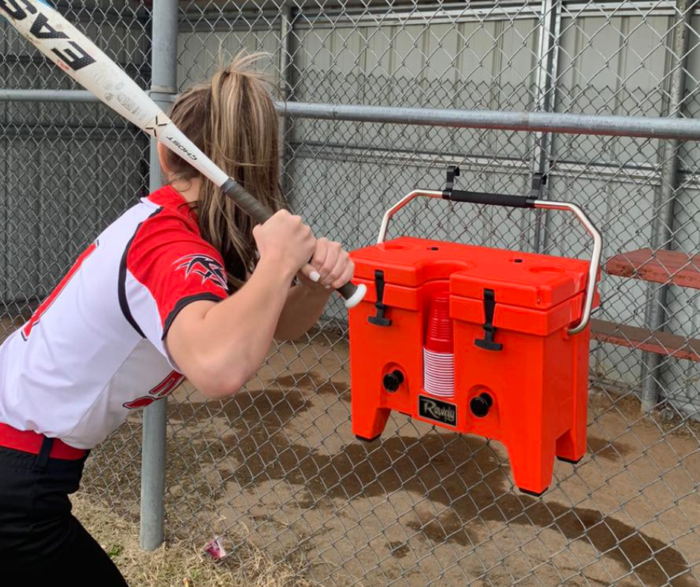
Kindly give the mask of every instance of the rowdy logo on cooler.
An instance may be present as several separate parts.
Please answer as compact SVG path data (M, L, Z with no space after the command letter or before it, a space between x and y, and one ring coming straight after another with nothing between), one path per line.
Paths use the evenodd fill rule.
M444 402L423 396L419 396L419 416L431 420L453 426L457 426L457 413L455 405Z
M202 283L210 281L224 290L228 291L225 272L220 263L212 257L201 254L193 254L182 257L175 262L177 269L183 269L185 272L185 278L189 277L193 273L202 277Z

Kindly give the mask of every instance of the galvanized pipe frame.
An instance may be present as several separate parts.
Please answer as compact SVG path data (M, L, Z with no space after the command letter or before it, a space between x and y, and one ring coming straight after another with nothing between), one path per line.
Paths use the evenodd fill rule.
M371 123L499 130L606 136L635 137L659 139L700 140L700 120L679 118L673 119L658 117L632 117L612 115L592 115L546 112L517 112L372 106L293 102L284 103L277 101L275 105L279 115L294 118ZM98 99L88 92L79 90L0 90L0 101L98 103ZM167 100L174 101L174 95Z
M364 13L355 18L347 11L340 13L330 22L323 21L329 17L328 11L322 15L306 10L296 9L304 17L297 20L296 29L300 31L315 29L350 29L380 25L405 27L422 25L454 24L505 20L509 22L524 20L539 20L541 15L538 4L523 6L504 6L487 9L458 9L434 11L417 10L401 15L392 15L379 12ZM261 15L265 26L258 22L251 26L247 26L238 21L246 18L246 13L226 11L187 13L180 22L180 32L228 32L267 32L275 26L280 26L285 17L284 13L260 11L248 14L253 15ZM661 2L625 3L621 6L616 4L615 17L643 17L673 16L677 14L674 3L670 1ZM608 18L603 8L609 4L567 4L561 15L563 19L570 21L579 18ZM692 15L700 15L700 9L696 8L692 11Z
M609 115L592 115L539 112L511 112L480 110L463 110L321 104L294 102L285 104L277 103L276 107L280 115L312 119L374 123L386 123L404 125L419 125L454 128L492 129L510 131L545 132L607 136L637 137L659 139L700 140L700 120L680 119L670 119L658 117L632 117Z
M655 218L651 246L652 250L673 249L675 206L678 196L677 183L679 142L676 138L665 142L662 159L661 183L655 206L657 213ZM685 91L685 78L692 12L696 0L677 0L678 17L675 24L672 54L676 57L670 83L669 119L681 118ZM660 395L663 360L661 355L654 353L645 353L643 358L641 407L643 412L649 412L657 407ZM645 314L645 325L652 333L663 329L666 319L669 286L665 284L661 285L649 284Z

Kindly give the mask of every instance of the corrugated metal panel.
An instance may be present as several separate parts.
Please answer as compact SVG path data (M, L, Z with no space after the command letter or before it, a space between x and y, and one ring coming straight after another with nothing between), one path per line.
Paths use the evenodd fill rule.
M39 153L32 154L36 165L37 191L25 191L17 196L32 202L37 214L31 219L37 237L28 242L31 247L30 254L37 273L38 282L30 281L16 285L22 287L21 297L44 297L61 278L66 268L72 264L77 252L77 247L85 238L90 225L86 208L89 208L85 192L73 189L71 177L80 177L87 171L76 169L82 161L93 155L82 145L79 149L65 140L41 141ZM77 217L86 220L78 224L68 219ZM70 168L72 173L60 173ZM93 150L95 145L87 145Z
M300 71L295 97L300 101L341 103L382 104L415 107L475 108L528 110L533 105L538 32L535 19L514 21L465 22L452 27L445 24L392 26L380 28L370 28L327 30L304 29L299 32L300 44L296 65ZM402 137L396 129L370 128L360 124L319 121L298 121L295 125L297 140L432 152L452 151L479 154L505 153L514 157L527 153L531 148L528 136L523 134L515 142L508 134L492 132L480 133L479 139L465 149L465 144L451 144L450 136L454 131L432 131L428 129L406 129Z
M7 190L6 222L3 232L4 243L3 252L6 258L7 270L3 275L5 281L3 300L13 300L29 294L27 284L38 284L41 278L38 266L38 260L40 231L38 221L39 209L37 196L40 192L38 156L33 145L20 142L9 145L6 155L8 172L6 176Z
M70 266L80 250L127 207L135 202L141 193L145 179L142 161L147 155L147 141L119 117L101 105L86 104L9 102L2 104L3 181L0 201L3 212L1 237L3 245L0 300L6 302L19 299L17 309L27 306L21 300L36 300L46 295ZM89 4L62 12L112 58L126 67L127 71L143 87L147 87L150 75L147 64L149 28L147 18L136 19L135 14L140 8L126 1L114 2L101 0L101 11L93 12L95 5ZM60 89L76 87L69 77L48 61L6 24L2 22L3 33L0 46L4 60L0 82L4 88ZM126 10L125 17L132 9L131 18L120 18L118 25L111 22L116 10Z
M301 101L457 108L530 108L534 94L534 69L538 35L534 19L518 21L461 22L456 27L445 24L394 26L331 30L302 29L299 33L301 47L295 64L301 71L295 97ZM323 121L298 120L294 125L294 140L303 144L336 145L351 155L356 148L360 156L371 149L378 149L377 160L381 160L387 151L402 151L408 153L455 153L458 160L465 155L493 157L496 153L515 159L527 158L533 140L529 135L486 131L438 129ZM378 210L377 199L392 196L394 201L416 187L440 188L444 181L444 164L415 168L400 162L389 165L375 165L356 163L353 175L366 179L363 189L355 196L361 200L360 233L374 239L384 207ZM452 216L430 202L402 212L411 221L397 220L397 230L403 222L408 233L460 240L466 237L483 243L501 242L508 236L504 223L495 221L503 211L462 207ZM467 170L461 185L483 190L522 194L527 188L527 175L522 175L522 182L514 182L512 173L477 170ZM306 189L315 189L314 182L296 174L294 203L307 201ZM328 172L314 173L313 165L304 162L304 169L312 176L327 176ZM334 230L329 224L323 233ZM335 181L337 171L331 170Z
M444 184L444 167L440 165L385 164L382 160L374 162L371 157L350 162L305 157L297 159L294 170L294 209L310 222L312 227L319 234L339 239L348 247L365 246L375 241L383 214L391 205L415 188L441 189ZM517 247L522 244L515 236L523 217L533 219L531 211L506 210L494 207L465 204L452 204L442 200L419 199L402 210L391 223L389 238L404 234L429 238L497 247ZM476 183L494 185L505 183L509 186L505 193L521 193L527 189L528 175L524 173L519 176L482 170L474 172L467 169L460 179L460 185L467 187ZM338 193L346 195L338 200Z
M270 58L262 61L260 65L268 76L276 81L279 65L280 38L277 31L239 31L235 32L181 32L178 37L178 81L180 92L196 83L207 80L216 70L219 64L226 64L241 51L245 51L249 53L264 52L269 54Z
M666 47L658 41L664 38L670 24L670 17L662 16L632 17L633 16L603 18L593 16L574 19L563 17L561 47L560 52L556 111L562 112L627 115L662 116L667 112ZM657 163L658 157L659 141L629 138L556 135L553 142L555 158L560 160L584 162L603 162L620 165Z
M4 142L8 147L2 206L4 217L2 234L4 271L0 274L0 300L31 299L42 298L57 283L85 244L91 241L112 221L142 194L143 180L141 162L147 154L145 141L135 141L128 137L122 141L57 139L50 142L43 142L37 151L35 143L19 140Z
M684 115L690 118L700 119L700 16L696 16L691 19L692 30L687 31L690 36L689 43L690 50L688 55L686 67L688 74L685 79L686 93L684 104ZM688 141L681 144L680 153L680 164L683 169L697 171L700 166L700 147L697 141Z

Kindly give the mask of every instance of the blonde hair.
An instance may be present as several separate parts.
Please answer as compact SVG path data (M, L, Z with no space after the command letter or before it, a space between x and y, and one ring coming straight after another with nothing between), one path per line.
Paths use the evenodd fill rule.
M219 69L210 81L192 87L179 96L171 109L170 118L211 160L261 202L275 212L284 206L280 184L280 156L278 119L271 94L272 86L260 73L250 67L265 54L244 55L240 54L228 66ZM239 207L208 179L202 177L202 184L195 207L202 237L220 251L223 257L231 291L240 287L255 265L255 247L252 232L255 223ZM164 163L170 172L169 181L192 179L200 174L180 157L167 150Z

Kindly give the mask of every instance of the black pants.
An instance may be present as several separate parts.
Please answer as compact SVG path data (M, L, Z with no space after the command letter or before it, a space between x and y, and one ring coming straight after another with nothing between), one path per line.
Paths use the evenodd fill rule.
M2 584L36 587L64 584L73 586L126 587L127 583L107 554L72 514L69 496L78 490L85 461L68 461L48 458L51 443L46 441L39 456L0 447L0 575Z

